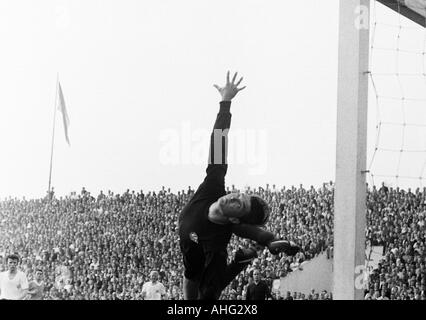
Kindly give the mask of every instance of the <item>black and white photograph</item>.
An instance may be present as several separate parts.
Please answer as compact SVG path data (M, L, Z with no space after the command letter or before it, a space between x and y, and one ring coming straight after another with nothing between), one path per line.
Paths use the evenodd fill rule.
M186 318L241 316L255 318L270 315L298 300L334 304L334 300L426 300L426 0L331 0L323 1L197 0L85 0L1 0L0 11L0 305L12 300L44 300L43 306L65 301L108 301L109 305L131 301L137 308L150 305L146 300L162 300L157 317Z

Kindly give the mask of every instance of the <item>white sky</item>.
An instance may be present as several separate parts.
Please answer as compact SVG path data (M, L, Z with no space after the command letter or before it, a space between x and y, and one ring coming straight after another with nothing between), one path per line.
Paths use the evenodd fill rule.
M224 84L226 70L241 72L247 87L234 101L231 111L233 115L231 132L258 139L256 144L237 143L230 136L230 149L241 155L241 161L230 161L226 184L258 186L265 184L319 186L335 177L336 108L337 94L338 0L273 1L247 0L234 1L166 0L159 1L63 0L52 1L7 0L0 2L0 147L0 198L11 196L41 197L47 191L53 114L57 71L60 76L71 124L69 132L71 147L66 144L59 112L57 119L52 183L58 195L80 190L84 186L93 193L110 190L120 193L126 190L155 190L164 186L176 191L188 186L197 187L204 177L205 164L190 163L191 152L204 148L198 139L205 129L210 131L216 116L220 99L212 84ZM162 157L167 143L161 138L170 137L171 132L176 132L178 163L167 164ZM374 145L375 130L369 130L369 151ZM192 135L193 143L186 143L187 129ZM384 17L395 18L388 10L382 10ZM370 116L369 121L374 128L375 118ZM418 27L416 37L425 32ZM381 62L395 61L390 56Z

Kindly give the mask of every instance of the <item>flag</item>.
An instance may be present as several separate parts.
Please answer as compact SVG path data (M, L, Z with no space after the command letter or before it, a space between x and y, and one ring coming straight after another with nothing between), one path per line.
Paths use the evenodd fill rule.
M58 84L58 108L62 114L64 129L66 141L67 141L68 145L70 145L68 133L68 128L70 123L66 108L66 107L62 90L60 82Z

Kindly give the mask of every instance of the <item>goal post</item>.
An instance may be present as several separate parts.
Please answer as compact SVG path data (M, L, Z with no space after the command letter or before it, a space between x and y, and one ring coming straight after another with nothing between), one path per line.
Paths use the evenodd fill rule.
M369 9L370 0L340 0L339 35L338 84L337 119L336 170L336 176L334 200L334 249L333 272L333 295L336 300L354 300L363 298L363 288L355 285L365 263L366 189L366 172L368 85L369 48Z

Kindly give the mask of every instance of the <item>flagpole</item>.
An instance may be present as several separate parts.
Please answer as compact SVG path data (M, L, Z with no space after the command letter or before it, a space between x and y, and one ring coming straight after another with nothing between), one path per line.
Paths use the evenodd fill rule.
M59 77L59 73L57 73L56 93L55 96L54 112L53 121L53 128L51 144L51 149L50 166L49 175L48 194L49 200L51 200L50 196L51 188L51 176L52 172L53 154L54 147L55 127L56 119L57 101L58 97Z

